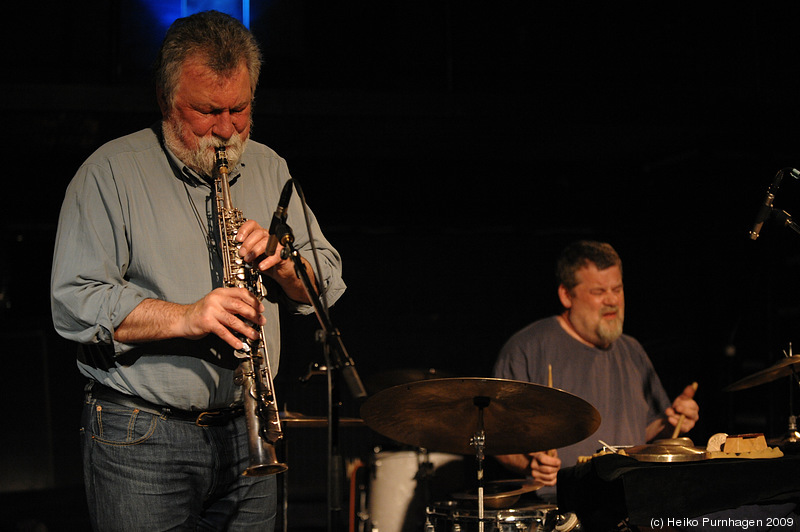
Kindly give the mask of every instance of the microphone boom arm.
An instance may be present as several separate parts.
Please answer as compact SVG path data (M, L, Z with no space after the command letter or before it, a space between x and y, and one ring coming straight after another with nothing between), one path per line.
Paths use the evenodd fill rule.
M339 369L353 397L357 399L365 398L367 393L356 370L354 362L347 352L338 329L333 325L327 312L322 304L319 294L310 279L297 249L293 246L294 240L291 230L287 224L283 223L278 225L275 233L283 247L282 254L283 258L288 258L293 261L296 274L301 281L307 297L313 308L322 328L322 333L325 344L330 348L331 359L330 363L331 369Z

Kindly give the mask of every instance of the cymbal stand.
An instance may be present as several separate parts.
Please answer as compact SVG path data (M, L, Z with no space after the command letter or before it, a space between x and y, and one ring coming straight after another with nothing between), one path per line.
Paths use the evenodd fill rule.
M789 386L789 412L787 433L779 440L779 445L796 444L800 443L800 433L797 429L797 419L794 413L794 385L800 386L800 377L792 365ZM783 351L784 356L788 358L793 357L792 346L790 342L789 347L789 352Z
M426 505L431 501L431 483L434 472L434 465L430 460L429 451L425 448L419 448L416 450L418 459L417 467L417 471L414 478L417 482L417 486L421 487L422 499Z
M484 473L483 466L485 458L485 441L484 418L484 409L489 406L490 398L483 396L477 396L473 398L473 403L478 409L478 420L477 429L470 441L470 445L474 447L476 452L477 464L478 496L478 516L479 532L484 532Z
M787 433L783 439L783 443L787 443L796 444L800 443L800 433L797 428L797 419L794 413L794 386L797 385L800 389L800 377L794 367L793 365L792 370L789 392L789 416ZM792 349L790 344L788 356L792 356Z

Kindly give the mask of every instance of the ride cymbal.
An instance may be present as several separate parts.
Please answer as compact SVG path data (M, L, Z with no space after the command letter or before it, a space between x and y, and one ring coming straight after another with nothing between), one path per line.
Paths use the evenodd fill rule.
M483 409L484 451L487 455L510 454L540 451L566 446L584 439L596 431L600 424L600 413L591 405L582 399L561 390L525 382L490 378L449 378L426 380L399 385L380 391L368 399L361 407L361 416L369 427L387 437L402 443L435 451L463 454L475 454L471 441L479 429L479 405L486 405Z

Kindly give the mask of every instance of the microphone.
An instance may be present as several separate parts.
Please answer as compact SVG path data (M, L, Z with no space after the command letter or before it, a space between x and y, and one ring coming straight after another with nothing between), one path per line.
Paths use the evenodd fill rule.
M753 228L749 233L750 239L755 240L757 239L765 221L769 218L773 208L773 202L775 198L775 195L782 179L782 172L778 172L773 182L768 189L764 200L757 213Z
M784 175L784 171L789 171L792 177L796 179L800 178L800 172L793 168L788 168L778 171L768 189L764 200L758 211L753 227L749 234L751 240L755 240L758 238L763 225L772 213L774 200Z
M269 236L265 252L266 257L272 256L275 253L279 239L277 234L279 226L285 223L287 215L286 210L290 200L292 191L293 179L289 179L285 184L282 190L276 210L273 215L268 232Z

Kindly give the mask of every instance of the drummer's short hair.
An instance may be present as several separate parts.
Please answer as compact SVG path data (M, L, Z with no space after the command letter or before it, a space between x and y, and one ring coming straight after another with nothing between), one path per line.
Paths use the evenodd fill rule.
M622 262L618 254L612 246L608 243L586 240L581 240L569 244L561 253L556 264L556 275L558 282L570 291L579 284L576 272L590 263L592 263L601 271L614 266L618 266L622 272Z

